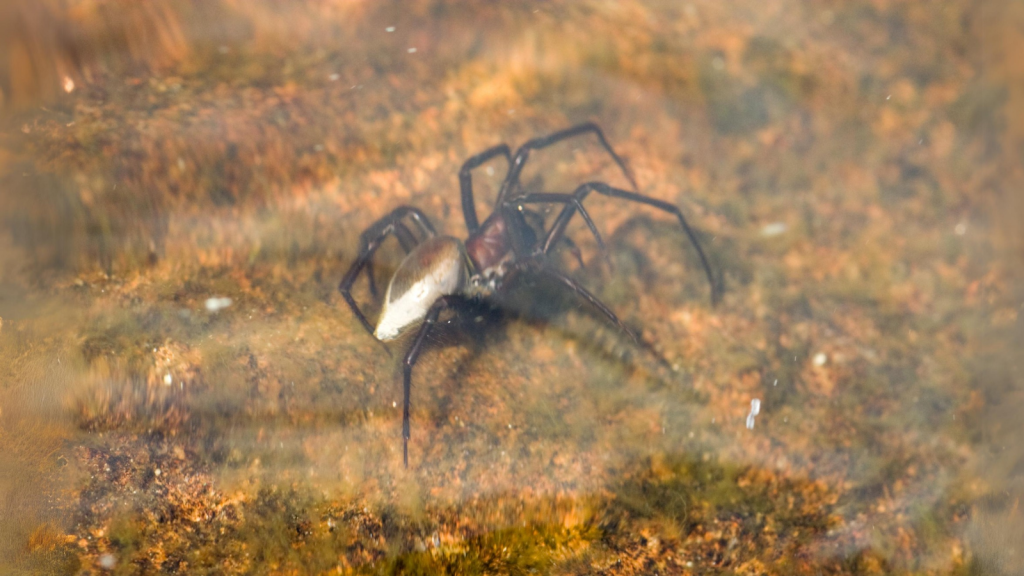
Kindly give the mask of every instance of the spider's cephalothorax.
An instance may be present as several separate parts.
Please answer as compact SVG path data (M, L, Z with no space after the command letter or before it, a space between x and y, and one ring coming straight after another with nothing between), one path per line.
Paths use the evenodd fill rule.
M427 337L442 311L464 300L485 301L500 294L516 274L528 272L545 276L572 290L625 332L635 338L614 313L574 280L548 265L548 256L556 244L564 242L582 263L578 250L564 232L573 215L579 214L603 250L603 239L581 202L592 192L647 205L674 215L696 250L711 287L713 304L719 295L710 265L695 235L675 205L636 193L636 185L622 160L609 145L600 129L594 123L585 123L524 143L513 157L508 146L502 143L468 159L459 173L463 214L469 235L465 243L456 238L437 234L429 219L415 207L401 206L362 232L358 257L344 276L339 288L348 305L367 331L382 341L392 340L418 324L420 328L403 359L403 463L408 466L408 442L410 435L410 399L412 371ZM589 182L578 187L571 193L525 193L519 185L519 178L530 152L588 132L595 136L629 181L635 191L616 188L601 182ZM351 290L359 274L366 268L372 295L377 294L372 267L372 257L383 241L393 234L407 254L390 280L376 327L371 324L352 298ZM494 212L481 224L477 217L471 183L471 170L498 156L505 157L509 167L497 196ZM540 218L525 207L532 204L558 204L563 206L550 228L538 230L527 222L528 217Z

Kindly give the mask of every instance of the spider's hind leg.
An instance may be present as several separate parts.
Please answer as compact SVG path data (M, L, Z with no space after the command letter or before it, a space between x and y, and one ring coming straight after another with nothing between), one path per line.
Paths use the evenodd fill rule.
M389 235L394 234L403 248L407 252L416 246L419 242L402 220L408 217L417 225L424 238L435 236L436 232L428 217L418 209L410 206L402 206L375 222L361 234L359 254L340 282L339 289L347 304L367 331L373 336L374 327L362 312L352 296L351 291L361 271L365 268L369 276L371 294L376 295L376 287L373 275L372 257L383 242Z

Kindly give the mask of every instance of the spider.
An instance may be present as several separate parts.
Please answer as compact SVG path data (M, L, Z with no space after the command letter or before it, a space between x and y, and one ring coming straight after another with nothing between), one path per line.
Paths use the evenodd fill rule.
M403 465L408 468L408 444L410 437L410 399L412 372L427 339L443 310L453 309L457 314L464 304L492 303L501 297L516 276L526 272L542 276L568 288L638 343L637 338L602 301L573 279L551 266L549 256L558 243L566 244L582 266L582 259L577 247L564 233L572 217L578 213L603 251L604 245L601 235L581 202L592 192L654 207L675 216L697 252L710 285L712 306L719 297L712 270L697 237L675 205L636 193L637 185L622 159L615 153L597 124L586 122L525 142L513 156L507 144L499 144L467 159L459 171L462 210L469 237L464 241L438 233L427 216L414 206L400 206L367 228L361 235L358 256L340 282L339 289L349 307L367 331L381 342L394 340L418 323L419 328L403 359ZM631 192L598 181L579 185L572 193L526 193L520 185L520 175L531 153L568 139L589 134L595 136L633 187ZM394 234L406 255L390 280L376 326L370 323L350 292L360 273L366 269L371 295L377 297L372 258L385 239ZM478 220L472 187L472 170L501 155L509 166L496 198L495 209L482 223ZM525 207L532 204L563 204L551 227L544 231L543 217ZM413 235L410 225L420 233Z

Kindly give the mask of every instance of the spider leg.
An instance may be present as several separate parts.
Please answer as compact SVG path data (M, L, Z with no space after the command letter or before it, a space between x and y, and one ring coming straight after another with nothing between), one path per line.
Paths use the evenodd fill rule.
M520 206L520 211L526 220L532 220L530 224L535 230L544 228L544 219L542 215L537 212ZM565 244L570 252L579 264L580 268L585 268L581 252L577 244L568 236L564 236L561 241Z
M638 337L618 318L616 314L595 296L576 281L562 273L545 266L536 258L531 258L517 263L510 273L514 274L521 270L528 270L556 281L570 289L590 304L632 339L636 345L640 344Z
M686 221L678 207L670 203L636 193L612 187L600 182L591 182L579 186L572 195L577 198L578 203L567 204L556 219L543 242L540 251L545 254L549 252L553 246L564 234L568 223L577 210L577 207L589 193L593 191L606 196L618 198L647 205L669 213L675 216L697 252L708 279L711 291L712 306L716 304L720 297L719 288L716 282L709 262L695 234Z
M562 203L568 205L572 204L579 213L594 236L598 245L601 250L605 250L605 245L601 236L589 214L582 205L581 198L577 198L577 194L541 193L533 193L518 197L508 203L516 207L523 204L542 203Z
M424 320L413 343L407 351L403 361L403 464L408 469L408 442L410 438L410 407L412 370L419 357L427 337L433 328L440 314L443 310L452 306L461 298L457 296L443 296L436 301L428 311Z
M404 251L407 255L419 242L406 225L400 221L396 221L394 233ZM365 267L371 295L376 298L378 294L373 267L373 260L368 260Z
M507 175L498 196L498 202L504 200L518 184L519 178L531 151L542 149L564 140L588 133L594 134L598 139L601 145L619 167L634 190L638 189L636 182L622 159L611 147L600 128L592 122L585 122L553 133L548 135L530 140L518 148Z
M460 190L464 218L468 232L471 235L478 230L480 226L475 206L472 188L472 176L471 171L497 156L501 155L505 157L510 168L512 164L511 152L507 144L499 144L471 157L465 161L459 172Z
M418 225L425 236L431 237L437 234L428 217L418 209L407 206L402 206L375 222L361 234L359 254L340 282L339 289L345 301L367 331L372 335L373 327L359 308L351 294L351 290L360 272L369 265L372 273L371 258L389 234L395 234L403 246L416 239L401 220L408 217ZM371 273L371 291L376 292Z

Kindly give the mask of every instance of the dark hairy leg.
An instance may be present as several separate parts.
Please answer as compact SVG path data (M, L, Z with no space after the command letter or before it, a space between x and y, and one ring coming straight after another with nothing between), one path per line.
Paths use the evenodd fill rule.
M435 325L440 313L447 308L451 307L462 298L457 296L444 296L435 301L428 311L424 320L413 343L407 351L403 363L403 464L408 469L408 443L411 433L410 416L412 369L417 361L428 336Z
M478 230L480 226L475 206L472 185L472 176L471 171L497 156L504 156L511 170L512 160L510 150L506 144L499 144L471 157L465 161L459 172L460 190L464 218L469 236Z
M612 187L602 182L591 182L579 186L572 195L577 199L578 203L567 203L556 219L540 247L540 252L546 255L565 233L565 229L572 217L577 211L577 207L590 192L596 192L603 195L635 202L653 207L669 213L675 216L694 247L700 259L710 285L712 305L717 304L720 296L718 287L708 260L695 234L686 221L678 207L670 203L636 193Z
M611 147L600 128L592 122L585 122L553 133L545 136L529 140L518 148L498 195L498 203L510 198L518 184L520 175L531 152L535 150L539 150L568 139L589 133L595 135L604 149L612 158L627 179L634 190L638 189L635 180L622 159Z
M524 270L553 280L568 288L586 301L633 340L634 344L640 344L638 337L618 318L616 314L595 296L576 281L562 273L544 265L539 256L518 261L506 275L506 282L505 286L509 286L508 279Z
M400 221L394 222L394 233L400 245L407 255L419 242L406 225ZM365 266L370 292L372 297L376 298L378 294L372 260L368 260ZM365 247L361 246L361 249Z
M544 226L544 217L538 212L528 209L522 206L518 206L525 220L531 221L529 225L535 230L543 230ZM581 268L585 267L581 251L576 243L566 234L561 241L567 248L578 263Z
M581 199L574 194L548 193L533 193L517 197L505 203L514 207L516 207L527 204L550 203L573 204L594 236L599 248L604 251L605 246L601 236L589 214L582 205ZM564 234L559 240L565 239Z
M359 254L340 282L339 289L345 301L367 331L372 335L374 331L372 325L359 308L351 294L351 290L360 272L367 266L371 266L368 272L372 271L371 258L389 234L396 234L403 246L408 242L416 240L402 221L407 216L419 226L425 237L431 237L437 234L428 217L415 207L402 206L375 222L361 234ZM375 291L371 274L371 290Z

